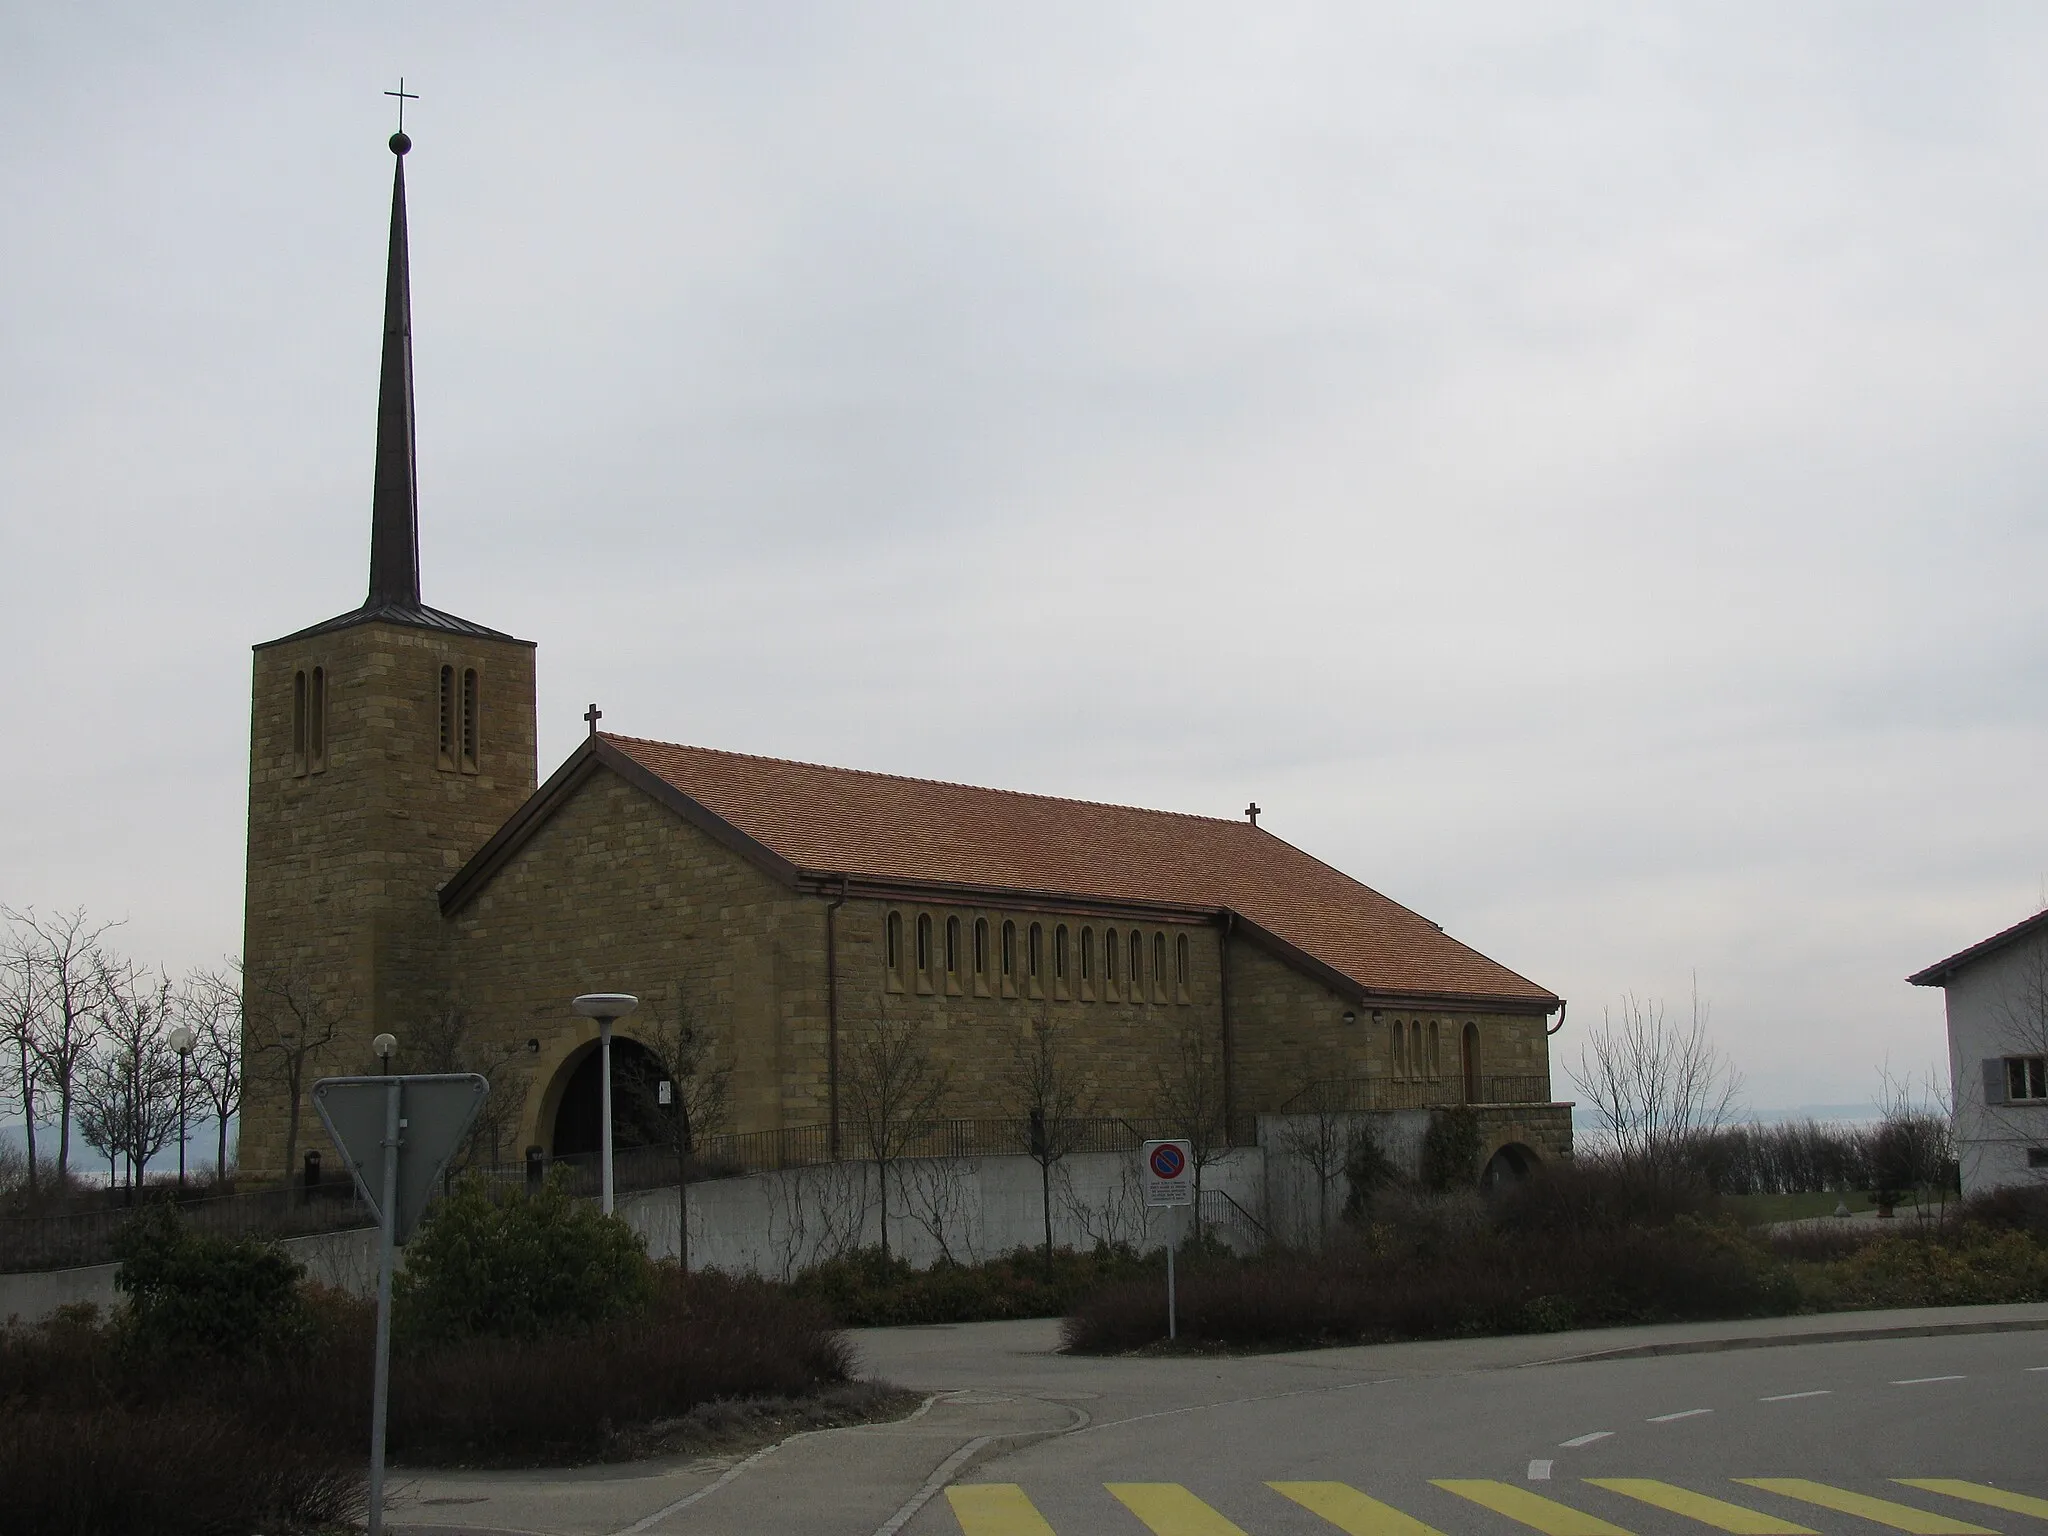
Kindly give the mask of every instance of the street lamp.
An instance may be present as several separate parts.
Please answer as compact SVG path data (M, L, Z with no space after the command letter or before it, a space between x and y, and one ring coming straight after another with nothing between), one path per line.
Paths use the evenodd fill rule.
M186 1186L187 1128L187 1071L190 1055L196 1040L194 1032L187 1026L179 1025L170 1032L168 1041L179 1057L179 1109L180 1137L178 1187L182 1191Z
M391 1058L397 1049L397 1041L393 1034L386 1032L374 1036L372 1044L373 1052L380 1060L380 1075L389 1075Z
M613 1118L611 1064L611 1027L616 1019L629 1015L638 1006L638 997L628 994L586 994L575 998L571 1005L578 1014L596 1020L599 1027L601 1066L600 1071L601 1129L602 1211L609 1216L614 1211Z

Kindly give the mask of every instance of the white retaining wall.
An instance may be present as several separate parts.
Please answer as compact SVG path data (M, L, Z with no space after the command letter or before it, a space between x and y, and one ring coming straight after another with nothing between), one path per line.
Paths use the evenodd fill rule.
M689 1188L691 1266L786 1278L826 1257L879 1242L880 1220L873 1167L847 1163L693 1183ZM922 1268L944 1256L969 1263L1044 1242L1040 1166L1026 1156L955 1160L907 1160L891 1170L889 1212L890 1248ZM1147 1251L1162 1246L1181 1213L1145 1210L1132 1154L1072 1154L1053 1169L1054 1243L1086 1249L1101 1241ZM1204 1171L1205 1215L1221 1238L1241 1250L1258 1245L1266 1207L1266 1154L1258 1147L1227 1152ZM114 1264L66 1270L0 1274L0 1321L38 1322L69 1302L115 1305ZM320 1282L366 1297L375 1291L377 1230L360 1229L284 1240L283 1246ZM616 1212L645 1237L650 1255L661 1260L677 1255L677 1192L670 1188L623 1194Z

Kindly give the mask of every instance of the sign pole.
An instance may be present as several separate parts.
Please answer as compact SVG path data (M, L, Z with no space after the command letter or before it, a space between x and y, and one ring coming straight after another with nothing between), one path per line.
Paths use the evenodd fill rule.
M1166 1275L1169 1341L1177 1340L1176 1246L1184 1226L1175 1214L1193 1201L1195 1168L1192 1143L1184 1139L1145 1141L1140 1148L1140 1173L1146 1208L1167 1208Z
M369 1481L368 1536L382 1536L392 1297L402 1116L402 1078L390 1078L386 1092L383 1179L376 1326Z

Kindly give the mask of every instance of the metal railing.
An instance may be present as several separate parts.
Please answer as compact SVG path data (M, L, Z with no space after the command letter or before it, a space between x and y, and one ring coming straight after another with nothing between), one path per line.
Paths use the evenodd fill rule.
M1548 1074L1484 1075L1469 1082L1457 1076L1428 1079L1352 1078L1319 1080L1305 1087L1280 1106L1280 1114L1362 1112L1440 1108L1466 1104L1477 1106L1543 1104L1552 1102Z

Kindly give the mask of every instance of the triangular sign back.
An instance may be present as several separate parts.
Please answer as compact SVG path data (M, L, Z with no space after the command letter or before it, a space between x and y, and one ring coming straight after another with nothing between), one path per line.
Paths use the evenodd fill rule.
M445 1167L479 1113L490 1089L487 1080L477 1073L325 1078L314 1084L313 1099L322 1120L349 1167L359 1191L382 1224L386 1150L385 1141L390 1094L398 1093L400 1120L394 1241L401 1245L409 1239Z

